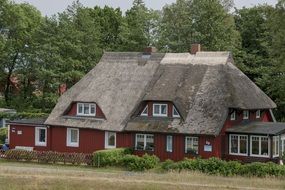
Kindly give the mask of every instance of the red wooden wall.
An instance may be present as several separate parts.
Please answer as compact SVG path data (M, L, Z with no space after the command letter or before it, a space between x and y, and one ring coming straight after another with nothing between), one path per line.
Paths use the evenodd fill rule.
M72 116L76 116L77 114L77 102L73 102L70 107L68 111L67 109L66 115ZM103 112L100 107L96 104L96 116L94 117L99 118L105 118L105 116Z

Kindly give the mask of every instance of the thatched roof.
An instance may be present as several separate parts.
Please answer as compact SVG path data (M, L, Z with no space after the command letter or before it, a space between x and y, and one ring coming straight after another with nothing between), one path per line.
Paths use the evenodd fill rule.
M167 130L178 133L199 134L206 134L217 135L220 131L228 114L228 108L253 109L268 108L275 108L276 106L272 100L267 96L247 77L238 69L234 66L233 61L229 52L198 52L195 56L188 53L153 53L150 57L141 53L105 53L100 61L94 69L90 71L87 75L62 96L46 122L49 125L57 125L117 131L127 130L128 131L149 131L152 129L158 132L167 132ZM181 122L176 120L158 121L160 120L144 120L137 117L136 112L141 102L148 100L170 101L174 103L183 118ZM95 102L100 106L106 117L106 120L88 119L84 118L68 117L62 115L71 103L77 101ZM169 127L166 131L163 131L163 126Z

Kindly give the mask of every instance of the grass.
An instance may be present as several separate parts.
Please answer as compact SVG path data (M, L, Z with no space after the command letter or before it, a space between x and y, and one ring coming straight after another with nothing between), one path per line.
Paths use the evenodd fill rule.
M33 189L42 190L46 189L63 190L86 190L96 189L113 190L128 190L132 189L143 190L157 190L164 189L189 190L193 189L197 190L222 189L254 189L258 190L273 189L285 189L285 182L284 178L255 178L233 177L209 176L204 174L191 172L175 173L171 172L167 173L149 172L139 173L123 171L121 169L113 168L100 169L81 166L82 167L70 166L49 165L29 163L23 163L0 161L0 189L14 190L35 190Z

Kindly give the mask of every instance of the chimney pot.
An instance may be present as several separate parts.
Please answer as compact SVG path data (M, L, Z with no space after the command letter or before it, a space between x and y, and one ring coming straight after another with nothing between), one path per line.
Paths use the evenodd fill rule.
M192 54L196 54L196 53L201 51L201 44L195 43L196 44L192 44L191 47L190 53Z

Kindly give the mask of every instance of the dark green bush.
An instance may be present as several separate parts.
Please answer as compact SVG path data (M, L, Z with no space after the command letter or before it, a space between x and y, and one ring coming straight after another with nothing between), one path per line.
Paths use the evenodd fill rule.
M178 165L176 161L175 163L173 160L168 159L162 163L161 167L162 169L167 171L176 170L178 169Z
M7 138L8 128L3 128L5 127L1 128L0 129L0 144L4 144L5 142L6 136Z
M119 148L117 149L103 150L97 151L93 153L93 165L97 167L114 166L120 166L122 160L125 155L131 154L131 150L129 149L123 148Z
M146 170L155 168L158 164L159 162L159 158L154 155L150 155L146 154L141 157L133 155L126 155L122 160L122 165L128 169L128 170L135 171L144 171Z

